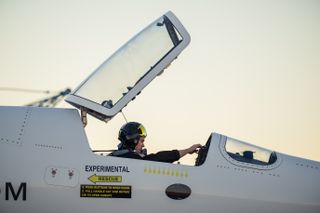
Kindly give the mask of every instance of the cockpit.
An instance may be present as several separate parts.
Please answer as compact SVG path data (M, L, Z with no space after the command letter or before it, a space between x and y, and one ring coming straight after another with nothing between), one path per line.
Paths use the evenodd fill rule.
M118 113L144 89L152 80L163 72L178 56L190 42L190 36L184 27L172 12L168 12L148 26L126 43L105 61L66 98L66 101L81 110L81 112L88 113L98 119L106 122L111 119ZM221 153L230 163L252 166L268 166L272 165L277 161L277 157L275 153L228 138L222 144L220 148ZM195 165L200 166L205 162L212 139L211 135L205 146L200 149Z
M251 164L262 165L270 165L274 163L277 159L276 153L259 147L236 140L232 138L228 138L225 144L225 149L229 156L235 160Z
M260 147L238 140L225 136L213 133L209 138L204 146L199 150L197 158L194 166L200 166L205 163L207 156L209 152L209 148L212 146L218 147L219 153L215 152L210 153L213 155L222 155L224 159L237 166L245 167L250 168L265 169L269 169L277 167L281 162L278 158L276 152ZM210 149L216 150L216 148L212 148Z

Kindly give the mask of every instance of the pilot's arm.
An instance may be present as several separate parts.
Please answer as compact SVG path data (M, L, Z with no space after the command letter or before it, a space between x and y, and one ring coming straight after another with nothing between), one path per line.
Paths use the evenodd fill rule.
M146 155L143 159L146 160L162 162L171 163L180 159L180 155L178 150L174 150L170 151L161 151L157 153L153 154Z
M163 162L172 163L175 161L179 160L179 159L187 154L193 154L197 149L201 147L201 145L199 144L195 144L190 147L186 149L181 150L163 151L159 152L155 154L146 155L143 159L147 160Z

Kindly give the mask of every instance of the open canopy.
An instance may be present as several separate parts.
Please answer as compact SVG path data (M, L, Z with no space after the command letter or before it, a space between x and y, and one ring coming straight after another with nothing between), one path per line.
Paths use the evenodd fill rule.
M180 22L172 12L168 12L152 23L130 40L104 62L67 97L66 101L76 107L87 112L101 120L108 121L125 107L135 96L170 64L182 51L190 43L190 36Z

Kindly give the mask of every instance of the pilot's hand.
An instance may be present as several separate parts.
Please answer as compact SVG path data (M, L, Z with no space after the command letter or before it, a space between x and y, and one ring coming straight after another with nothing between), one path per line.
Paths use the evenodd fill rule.
M196 144L192 145L192 146L188 148L188 153L191 154L196 153L197 152L199 148L201 148L202 145L200 144Z
M201 147L201 144L195 144L190 147L186 149L178 150L179 152L180 158L186 155L187 154L192 154L198 151L196 150Z

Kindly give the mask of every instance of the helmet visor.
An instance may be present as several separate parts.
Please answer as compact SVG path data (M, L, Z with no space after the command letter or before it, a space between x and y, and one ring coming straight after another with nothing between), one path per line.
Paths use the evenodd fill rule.
M147 135L147 133L145 127L142 125L141 124L138 128L140 138L141 137L146 137Z

